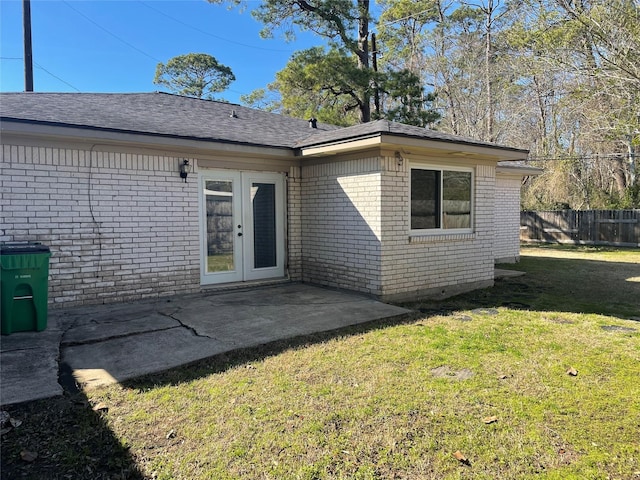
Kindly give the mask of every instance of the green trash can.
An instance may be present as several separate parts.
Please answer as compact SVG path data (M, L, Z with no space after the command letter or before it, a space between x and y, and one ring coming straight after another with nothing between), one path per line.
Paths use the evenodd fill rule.
M48 303L48 281L49 259L51 255L49 247L33 241L25 243L6 243L0 244L0 306L1 334L6 335L16 332L25 331L43 331L47 325Z

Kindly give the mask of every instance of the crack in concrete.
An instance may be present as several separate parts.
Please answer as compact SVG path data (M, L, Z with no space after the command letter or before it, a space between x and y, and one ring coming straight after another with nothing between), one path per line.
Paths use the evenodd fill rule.
M179 323L181 327L182 327L190 331L193 335L197 337L211 339L211 340L220 341L217 338L206 335L200 334L195 328L190 326L186 324L181 320L175 316L180 310L170 314L159 312L160 314L172 319Z
M73 328L75 327L78 322L78 318L76 318L68 325L66 329L62 330L58 343L57 356L55 360L58 366L57 377L57 382L60 386L63 392L69 394L76 394L81 392L80 388L73 375L73 371L67 363L62 361L62 352L65 335Z
M155 332L165 331L173 329L180 328L182 325L178 325L174 326L162 328L151 329L134 332L126 333L93 339L90 339L78 341L62 342L60 346L66 347L70 347L94 344L112 340L117 339L132 337L138 335Z

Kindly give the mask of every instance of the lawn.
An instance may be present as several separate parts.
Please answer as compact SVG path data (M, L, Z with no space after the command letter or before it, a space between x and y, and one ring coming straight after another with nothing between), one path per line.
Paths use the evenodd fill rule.
M417 313L396 323L378 323L234 353L121 385L86 392L86 397L66 397L16 406L6 409L23 424L2 437L2 478L312 479L640 479L640 249L628 250L593 248L541 247L523 249L520 264L500 266L528 272L525 276L497 281L495 287L441 301L408 304ZM26 451L39 454L33 462L20 459Z

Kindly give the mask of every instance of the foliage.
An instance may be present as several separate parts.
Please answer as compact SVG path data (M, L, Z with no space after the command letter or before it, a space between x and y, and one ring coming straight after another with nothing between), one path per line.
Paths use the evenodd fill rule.
M261 35L271 38L278 29L289 39L294 39L297 30L313 31L328 42L328 48L318 47L295 53L285 68L277 74L275 81L268 86L268 90L276 94L276 98L267 103L267 108L300 117L307 118L312 115L323 121L343 125L369 121L373 118L386 118L405 123L423 126L436 120L440 116L429 108L434 96L425 93L419 76L383 67L378 70L371 58L370 26L374 21L368 0L307 1L303 0L269 0L262 3L251 13L265 25ZM250 94L246 99L249 105L260 106L265 95L263 91ZM373 99L381 96L382 106L379 110ZM230 3L241 4L240 0ZM218 3L223 0L209 0Z
M408 69L396 71L391 70L384 74L379 76L378 87L386 100L386 105L380 116L391 121L423 127L431 126L440 118L440 114L430 108L431 103L435 101L436 97L433 93L425 94L421 86L419 77Z
M640 6L633 0L574 2L567 0L472 0L464 2L446 2L438 0L384 0L378 35L387 49L382 59L397 68L407 67L421 76L423 84L434 86L434 107L443 114L437 128L450 133L530 149L532 161L547 170L548 174L527 180L525 204L530 207L569 204L576 208L600 208L623 203L640 207L628 193L633 187L634 179L631 159L638 156L640 145L640 85L638 81L640 46Z
M316 117L321 121L341 125L357 123L358 117L355 112L360 108L362 102L360 92L369 88L370 78L369 72L358 68L356 60L343 50L333 48L327 52L320 46L310 49L296 52L283 70L276 74L276 80L274 84L281 96L282 112L293 116L305 118Z
M264 0L252 12L265 26L265 36L281 32L290 39L301 29L317 33L329 46L296 54L274 82L248 100L297 116L315 115L325 121L345 125L378 117L438 129L447 133L528 149L531 161L549 173L527 180L524 203L531 208L564 204L583 209L626 205L640 208L634 188L640 183L640 42L640 6L636 0L467 0L460 3L442 0L379 0L375 19L366 0ZM242 0L228 0L233 4L256 5ZM375 53L370 33L376 31ZM314 69L312 62L332 70Z
M166 86L171 91L183 95L192 97L213 99L213 94L224 91L235 78L230 68L220 63L211 55L199 53L191 53L171 58L166 64L158 63L154 80L155 84Z

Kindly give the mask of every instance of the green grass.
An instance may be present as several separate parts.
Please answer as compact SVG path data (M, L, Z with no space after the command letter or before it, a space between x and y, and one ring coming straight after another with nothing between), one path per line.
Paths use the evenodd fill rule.
M87 392L89 403L104 402L110 409L94 419L119 447L126 450L131 467L127 475L163 479L640 479L640 283L640 250L525 248L520 264L503 267L527 271L527 276L497 282L496 287L437 302L409 303L418 313L397 324L380 323L239 352L122 385ZM12 438L2 458L30 439ZM32 418L45 415L44 403L30 409ZM455 459L454 452L461 451L469 461L468 466ZM571 367L578 371L577 377L566 374ZM482 421L494 415L498 420L492 423ZM116 461L119 473L127 470Z
M207 272L219 272L230 271L234 270L234 263L233 252L228 254L224 254L210 255L207 258Z

